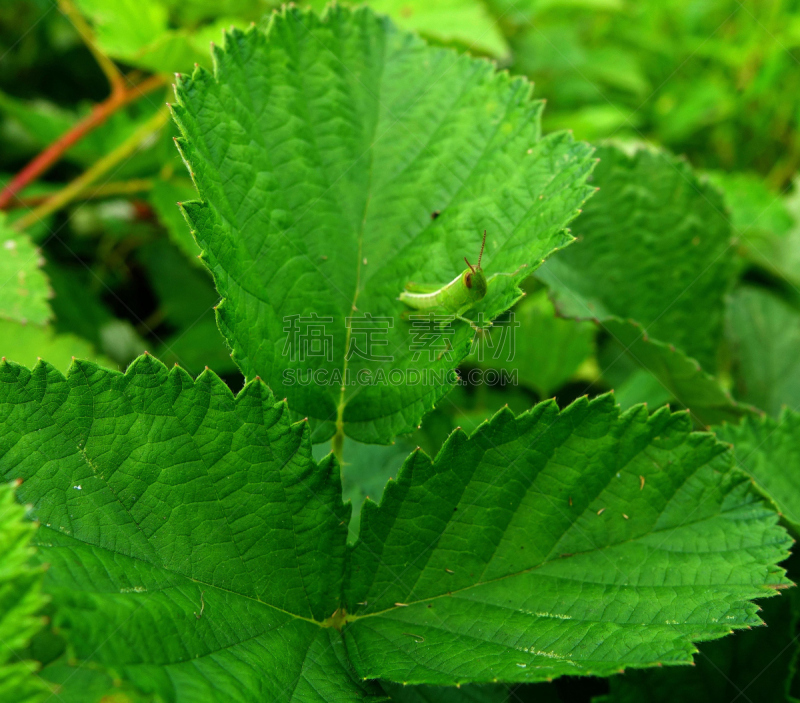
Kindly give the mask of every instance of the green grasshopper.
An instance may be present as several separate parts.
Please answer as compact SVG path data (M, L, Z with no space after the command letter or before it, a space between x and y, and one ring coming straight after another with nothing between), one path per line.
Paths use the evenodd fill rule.
M439 311L452 315L457 319L469 323L477 332L479 328L470 320L462 315L485 297L490 283L499 276L513 276L528 265L524 264L512 273L496 273L487 278L481 267L481 262L486 240L486 230L484 230L482 243L476 267L471 264L465 256L464 259L468 267L449 283L443 285L407 283L403 292L401 292L398 299L414 310Z

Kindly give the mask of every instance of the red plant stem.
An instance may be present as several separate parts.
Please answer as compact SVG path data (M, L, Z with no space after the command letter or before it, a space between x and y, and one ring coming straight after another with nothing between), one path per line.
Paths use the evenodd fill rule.
M137 85L122 91L113 92L105 101L95 106L90 114L71 128L41 152L20 171L6 186L0 193L0 210L8 209L20 191L39 177L61 158L65 152L87 134L102 124L111 115L129 103L164 85L166 81L160 76L151 76Z

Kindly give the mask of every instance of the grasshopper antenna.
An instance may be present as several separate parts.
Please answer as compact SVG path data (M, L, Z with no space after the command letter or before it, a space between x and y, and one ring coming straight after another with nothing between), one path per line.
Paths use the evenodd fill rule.
M484 250L486 238L486 230L484 230L481 248L480 250L478 262L476 266L473 266L465 256L464 259L468 266L472 270L473 274L476 270L476 269L480 270L482 257Z
M486 238L486 230L484 230L481 248L477 265L477 268L480 269L481 267L481 262L484 251L485 244Z

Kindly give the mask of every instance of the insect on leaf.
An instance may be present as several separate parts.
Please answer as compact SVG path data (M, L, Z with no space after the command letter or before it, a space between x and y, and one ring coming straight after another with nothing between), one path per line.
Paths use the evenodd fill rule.
M268 30L232 31L215 54L215 74L200 70L178 81L175 117L184 137L178 141L202 200L183 204L223 300L217 311L220 326L245 377L261 376L279 395L288 397L293 414L309 418L318 443L338 430L361 442L389 443L394 435L414 430L425 412L452 387L452 372L468 350L474 331L464 322L454 323L442 348L415 350L413 323L399 318L405 306L396 299L408 282L443 285L464 270L464 256L476 257L484 229L488 231L483 267L487 274L513 272L526 263L530 273L549 253L571 240L564 229L590 192L584 182L593 163L590 148L565 133L540 136L541 102L532 101L530 83L495 72L493 64L430 46L365 8L350 11L333 5L323 17L291 8L274 15ZM470 314L494 319L517 299L520 274L497 285ZM314 326L318 341L315 353L303 351ZM376 330L376 344L369 348L365 328Z

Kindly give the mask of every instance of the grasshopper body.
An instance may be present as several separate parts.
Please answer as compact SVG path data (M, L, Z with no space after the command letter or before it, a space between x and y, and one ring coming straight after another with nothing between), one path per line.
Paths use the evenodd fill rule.
M462 315L486 296L490 282L497 276L514 276L519 270L512 273L496 273L487 279L481 267L481 261L485 245L486 231L484 231L482 244L477 265L473 267L465 257L468 268L447 284L440 286L425 284L408 283L398 298L410 308L429 311L437 310L452 314L458 319L464 319Z
M486 294L488 288L486 276L480 269L472 270L468 268L449 283L443 286L430 291L426 291L427 286L421 286L411 283L407 284L406 289L400 294L399 299L411 308L419 310L427 310L440 309L454 313L467 310L482 299Z

